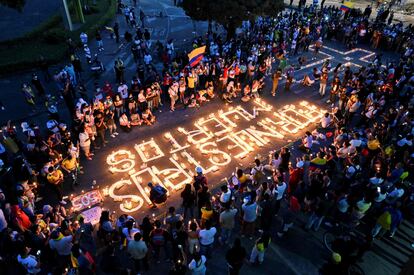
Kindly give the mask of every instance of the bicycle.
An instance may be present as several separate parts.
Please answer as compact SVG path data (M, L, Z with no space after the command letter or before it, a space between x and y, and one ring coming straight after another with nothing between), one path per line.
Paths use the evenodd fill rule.
M351 227L341 223L335 224L332 228L325 232L323 236L323 241L326 248L332 253L339 253L334 248L335 244L338 240L342 240L345 242L355 240L358 245L359 241L359 237L356 231L353 231ZM350 256L348 260L348 264L345 264L347 272L347 274L352 275L364 275L365 273L364 271L356 262L357 259L356 256Z

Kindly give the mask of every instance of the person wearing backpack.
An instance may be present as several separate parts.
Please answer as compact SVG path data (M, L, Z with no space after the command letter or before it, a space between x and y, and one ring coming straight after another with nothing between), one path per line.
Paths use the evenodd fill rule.
M379 217L377 220L376 224L372 230L372 237L375 238L383 229L386 231L390 231L390 237L393 237L399 225L402 221L402 214L399 208L401 204L402 203L398 202L393 206L389 206L385 208L383 212Z
M260 238L256 240L256 242L251 252L250 259L250 263L255 265L256 261L259 265L263 263L265 251L268 247L271 241L271 240L270 236L268 232L264 232Z
M151 190L150 189L150 194L149 198L150 198L152 204L152 208L157 208L157 205L155 204L160 204L165 202L167 199L167 190L163 187L159 185L158 184L154 186L150 181L148 184L148 186Z
M170 255L167 245L167 241L168 241L170 237L167 231L162 228L161 227L161 222L157 219L154 224L155 224L155 229L152 230L150 234L150 238L153 250L154 256L154 257L157 261L157 263L160 263L159 257L161 248L164 248L167 260L168 262L169 260L169 253Z
M251 172L253 179L253 184L256 185L260 184L261 182L264 178L263 165L262 166L259 159L255 159L255 167L252 168Z
M189 263L188 267L191 272L192 275L202 275L206 274L206 268L205 264L207 260L205 256L198 253L197 252L194 256L193 260Z
M229 275L238 275L241 268L242 267L247 255L246 249L241 245L241 240L237 237L234 242L234 245L227 251L226 256L227 263L229 272Z

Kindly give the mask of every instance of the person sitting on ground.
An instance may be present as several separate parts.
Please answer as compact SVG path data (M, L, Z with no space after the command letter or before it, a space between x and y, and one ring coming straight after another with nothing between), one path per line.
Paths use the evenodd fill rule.
M134 111L131 115L131 120L130 122L131 126L140 126L142 123L142 121L139 114L135 112Z
M156 118L155 117L149 108L147 108L142 114L142 119L143 123L145 123L147 125L151 125L155 122Z
M167 190L163 187L159 185L158 184L154 186L150 181L148 184L148 186L151 190L150 191L150 199L152 203L152 208L157 208L157 205L155 204L160 204L164 203L167 199Z
M130 132L132 130L130 121L129 120L126 114L127 113L123 113L120 117L119 120L120 126L122 130L126 132Z
M313 80L308 76L310 75L306 74L305 75L301 83L302 83L303 86L311 87L314 84L315 80Z
M251 90L250 85L246 85L243 90L243 97L240 99L244 102L248 102L251 98Z
M315 81L318 80L320 80L321 76L321 72L318 68L314 67L313 70L313 77Z
M332 119L329 113L325 113L324 117L322 117L321 122L321 127L325 129L332 125Z

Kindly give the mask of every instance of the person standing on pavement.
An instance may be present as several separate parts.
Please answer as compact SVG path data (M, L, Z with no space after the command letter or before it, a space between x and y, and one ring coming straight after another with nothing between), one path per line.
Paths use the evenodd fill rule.
M230 207L230 204L226 204L224 207L224 211L221 213L219 218L221 231L221 235L219 239L221 244L227 244L230 242L233 229L234 229L235 223L235 217L238 211L235 209Z
M264 232L260 238L256 240L256 242L252 250L250 257L250 263L253 264L258 263L259 265L263 263L264 259L265 250L267 249L270 244L271 240L269 233L265 232Z
M168 240L169 242L170 236L167 231L162 228L161 226L161 222L157 219L154 223L155 227L150 233L149 237L150 237L151 242L154 255L154 257L157 263L160 263L159 257L161 248L164 248L167 260L169 260L170 253L167 244Z
M245 202L242 206L243 213L242 228L242 236L243 238L245 234L246 235L251 239L253 239L253 237L255 230L255 224L257 216L257 205L255 199L256 198L247 198Z
M207 260L205 256L201 254L197 253L194 256L193 260L189 263L188 267L191 272L192 275L205 275L206 273L206 268L205 264Z
M320 84L319 93L321 97L324 97L325 95L326 88L328 80L328 72L327 68L323 68L322 73L320 79Z
M148 271L149 267L147 259L147 256L148 248L146 244L142 239L141 233L139 232L138 232L134 234L134 240L130 241L128 244L127 250L128 252L131 256L134 262L135 270L136 274L140 274L141 270Z
M89 135L88 131L87 133L87 128L84 123L82 130L79 134L79 144L82 151L84 152L85 156L88 160L92 160L92 154L90 151L91 141Z
M238 275L240 270L242 267L247 255L246 249L241 245L241 240L238 238L236 238L232 247L227 251L226 256L227 263L228 267L229 275Z
M282 176L279 176L277 179L277 184L273 192L275 193L273 195L275 199L275 205L274 210L275 215L277 215L280 209L282 198L283 200L284 194L287 188L287 184L284 181Z
M184 209L184 220L188 217L187 212L190 212L190 218L191 220L194 216L194 208L196 199L196 195L192 189L192 187L190 183L186 184L184 189L181 193L182 202L182 206Z
M206 220L204 229L200 230L199 235L200 247L200 254L205 256L210 259L212 249L214 244L214 237L217 232L217 229L211 225L211 220Z
M104 50L103 46L103 42L101 34L99 29L97 29L96 32L95 36L97 44L98 50L98 51L102 51Z
M33 86L35 87L37 91L39 96L43 96L45 92L45 90L41 82L36 73L33 73L32 77L32 81L31 81Z
M141 27L144 28L145 28L145 15L142 9L140 9L140 15Z
M121 58L119 57L115 60L114 67L116 78L116 83L118 83L125 82L124 75L124 71L125 69L124 64Z
M279 79L280 75L279 76L279 71L277 71L273 73L272 78L273 83L272 86L271 95L274 96L275 96L277 91Z
M170 110L171 112L175 111L175 103L178 98L178 84L179 83L175 82L170 87L168 90L168 91L170 98Z
M113 28L116 41L116 43L119 43L119 26L118 22L115 22L114 26Z

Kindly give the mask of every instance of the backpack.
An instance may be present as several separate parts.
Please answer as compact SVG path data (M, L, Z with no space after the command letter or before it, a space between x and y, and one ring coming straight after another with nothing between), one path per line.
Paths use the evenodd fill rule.
M161 229L155 229L153 232L152 236L152 240L153 244L157 246L161 246L165 244L165 242L164 231Z
M264 176L264 175L263 171L258 169L256 168L257 167L253 168L256 172L253 177L254 181L257 183L261 183L261 181Z
M161 186L158 185L154 187L155 192L157 193L157 197L161 197L162 196L166 193L165 189Z

